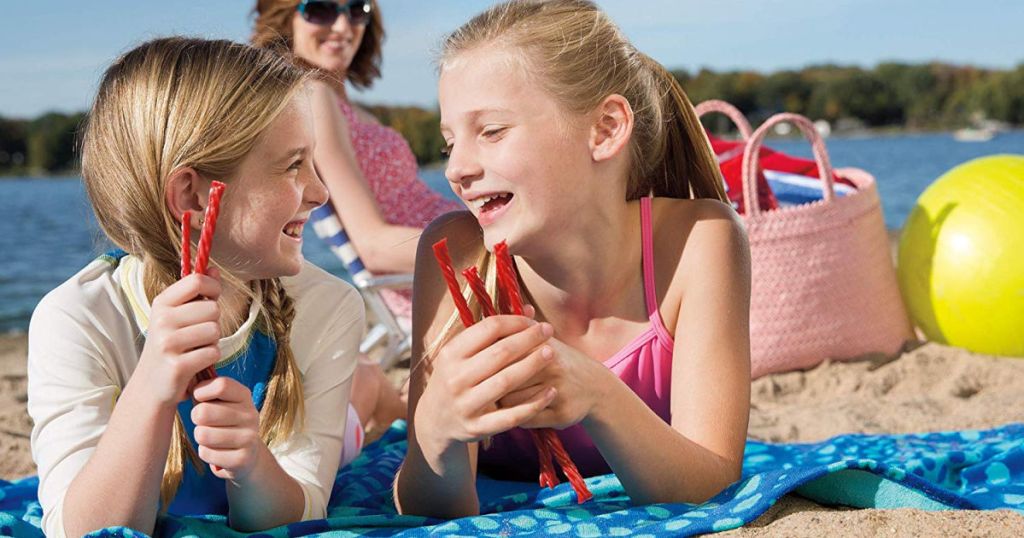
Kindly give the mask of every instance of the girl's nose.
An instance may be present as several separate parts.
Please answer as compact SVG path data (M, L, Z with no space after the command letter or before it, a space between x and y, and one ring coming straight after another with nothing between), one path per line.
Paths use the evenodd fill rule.
M318 207L326 203L329 198L329 193L324 182L323 182L314 168L308 175L309 178L303 192L304 201L309 205L313 207Z
M449 182L459 184L477 179L482 175L482 168L476 156L468 147L464 146L454 145L451 150L445 171L445 175Z

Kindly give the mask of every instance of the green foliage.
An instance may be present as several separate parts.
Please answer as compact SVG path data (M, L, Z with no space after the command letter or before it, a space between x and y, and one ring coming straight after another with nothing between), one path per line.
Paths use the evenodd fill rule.
M991 70L935 63L916 65L896 63L883 63L872 69L831 65L811 66L798 71L781 71L765 75L748 71L715 72L704 68L694 75L683 71L673 72L694 103L713 98L722 99L735 105L756 123L777 112L786 111L803 114L813 119L839 120L854 119L855 123L875 128L902 127L913 129L945 129L961 127L980 117L1018 125L1024 124L1024 63L1013 70ZM710 127L724 127L729 123L712 116Z
M398 131L408 142L418 164L422 165L436 161L440 159L444 141L439 130L440 117L438 112L415 107L393 107L376 105L365 107L367 111L374 115L381 123Z
M29 121L0 118L0 174L20 174L43 175L69 171L78 168L77 136L79 127L85 117L85 113L64 114L52 112Z
M21 173L26 169L27 151L26 135L27 121L0 118L0 172Z

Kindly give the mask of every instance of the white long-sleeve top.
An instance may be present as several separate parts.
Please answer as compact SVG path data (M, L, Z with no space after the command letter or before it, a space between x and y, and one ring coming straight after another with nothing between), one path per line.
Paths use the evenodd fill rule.
M43 509L42 527L46 536L64 536L62 512L64 496L70 484L90 458L106 428L119 395L140 360L151 310L142 283L142 263L135 256L105 256L97 259L44 297L33 313L29 331L28 370L28 411L34 422L30 445L39 473L39 499ZM281 279L288 294L294 301L296 314L292 324L291 345L303 382L305 421L303 429L287 441L270 448L282 468L300 484L306 498L303 519L323 518L341 455L351 382L365 325L363 304L358 292L348 284L307 262L297 276ZM247 319L236 333L218 341L222 358L217 370L244 355L259 327L259 307L254 303Z

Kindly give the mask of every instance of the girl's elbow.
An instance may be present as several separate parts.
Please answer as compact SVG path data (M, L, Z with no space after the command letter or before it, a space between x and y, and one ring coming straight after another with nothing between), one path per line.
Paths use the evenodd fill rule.
M723 461L720 473L710 479L707 484L707 488L698 495L697 503L704 503L711 499L733 484L739 481L742 477L742 460L736 461Z
M723 463L722 475L723 475L722 481L723 483L722 489L740 480L742 476L742 467L743 463L742 458L737 460L728 460Z
M723 462L718 471L711 475L705 475L700 483L692 483L688 486L678 483L660 494L644 500L643 504L660 503L677 503L702 504L709 501L727 488L741 479L742 475L742 462Z
M439 519L456 519L480 515L480 508L479 499L475 496L457 499L446 498L437 492L433 494L425 493L426 488L416 487L412 489L418 493L411 493L406 489L412 485L401 483L401 473L400 471L394 485L392 494L394 503L398 514Z

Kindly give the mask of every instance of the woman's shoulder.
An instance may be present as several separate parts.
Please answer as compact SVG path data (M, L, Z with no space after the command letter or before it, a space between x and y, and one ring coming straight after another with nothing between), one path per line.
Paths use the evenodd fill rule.
M361 123L380 126L382 125L378 118L368 111L355 103L352 103L351 106L356 117Z
M380 125L380 121L367 110L355 103L341 96L335 88L328 82L323 80L315 79L309 83L313 104L315 108L320 107L341 107L343 110L347 108L359 123L365 124Z

